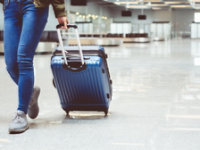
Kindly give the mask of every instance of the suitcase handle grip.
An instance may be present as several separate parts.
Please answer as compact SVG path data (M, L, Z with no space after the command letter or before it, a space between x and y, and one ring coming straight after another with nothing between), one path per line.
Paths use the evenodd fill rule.
M71 28L78 29L78 26L77 25L69 24L68 23L67 28ZM59 24L55 27L58 29L64 26L64 24Z
M76 36L79 49L80 57L82 66L83 65L84 65L83 51L82 50L80 39L78 31L78 26L76 25L68 24L67 27L70 28L74 28L75 30L75 32ZM67 57L66 55L67 51L65 51L63 43L60 29L63 25L64 24L60 24L56 26L57 30L58 37L59 43L61 47L62 51L62 56L63 54L65 64L68 65Z

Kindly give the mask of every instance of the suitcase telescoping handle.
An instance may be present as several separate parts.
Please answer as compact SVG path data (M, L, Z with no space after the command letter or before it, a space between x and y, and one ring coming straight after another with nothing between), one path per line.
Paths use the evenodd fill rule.
M73 24L68 24L67 27L70 28L78 29L78 26ZM59 24L55 27L58 29L59 29L65 25L63 24Z
M78 30L78 29L77 25L69 24L66 26L69 28L74 28L75 30L76 37L79 49L80 57L82 66L83 64L84 66L84 60L83 53L82 49L79 35ZM67 57L65 51L62 38L60 28L65 25L62 24L60 24L56 26L57 30L58 38L62 51L62 56L63 54L65 64L68 65Z

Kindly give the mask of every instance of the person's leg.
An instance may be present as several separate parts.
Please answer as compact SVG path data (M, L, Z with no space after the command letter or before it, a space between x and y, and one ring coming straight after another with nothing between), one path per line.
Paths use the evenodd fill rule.
M44 8L36 8L33 3L27 0L23 2L22 10L23 16L22 30L19 43L18 49L17 58L19 73L18 85L19 103L18 110L20 110L26 113L27 113L28 109L29 102L32 94L34 82L33 58L33 57L42 33L46 24L48 16L48 7Z
M18 71L17 54L20 36L21 32L22 24L22 16L19 11L19 4L14 0L9 0L9 5L7 0L4 0L5 4L4 17L4 50L6 66L7 69L9 74L16 84L18 84L18 79L19 75ZM17 112L15 118L14 118L9 126L9 133L17 133L25 131L28 128L28 124L26 116L24 112Z
M22 20L19 13L17 3L11 2L10 3L6 8L4 11L4 51L6 66L7 70L9 74L16 84L18 84L18 70L17 57L17 53L20 36L22 23Z
M19 43L17 49L17 55L16 53L17 59L17 65L16 67L18 71L18 79L17 81L18 85L18 89L19 101L18 110L16 116L12 121L9 127L9 133L20 133L26 131L28 128L28 123L26 115L28 108L29 102L32 94L34 81L33 62L33 57L41 35L47 21L48 15L48 7L46 8L36 8L32 2L32 0L25 0L27 1L21 0L14 0L12 1L16 3L20 6L16 7L21 9L17 10L20 12L22 19L22 26L21 33L19 39Z

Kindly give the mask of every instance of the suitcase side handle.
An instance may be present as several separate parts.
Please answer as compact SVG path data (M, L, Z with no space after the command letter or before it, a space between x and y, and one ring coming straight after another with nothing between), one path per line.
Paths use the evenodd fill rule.
M81 45L80 39L78 31L78 26L76 25L68 24L67 27L70 28L74 28L75 30L76 37L79 49L80 57L81 61L81 64L84 65L83 51ZM60 24L56 26L57 30L58 37L59 43L61 47L62 51L62 56L63 54L65 64L68 65L67 57L66 54L67 52L65 51L62 39L61 33L61 29L60 29L63 25L64 24Z
M63 63L63 68L70 71L74 72L78 72L86 69L87 65L86 67L86 64L83 64L82 66L81 62L68 62L68 65L64 64Z

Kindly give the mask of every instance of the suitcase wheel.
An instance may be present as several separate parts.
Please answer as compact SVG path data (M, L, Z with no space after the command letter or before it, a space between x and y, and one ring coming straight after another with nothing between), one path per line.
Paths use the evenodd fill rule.
M66 112L66 116L69 117L69 111L64 111Z
M53 86L56 88L55 81L56 80L52 79Z
M62 109L66 112L66 116L69 117L69 110L65 108L62 107Z
M107 117L108 113L108 109L107 109L103 112L105 113L105 117Z

